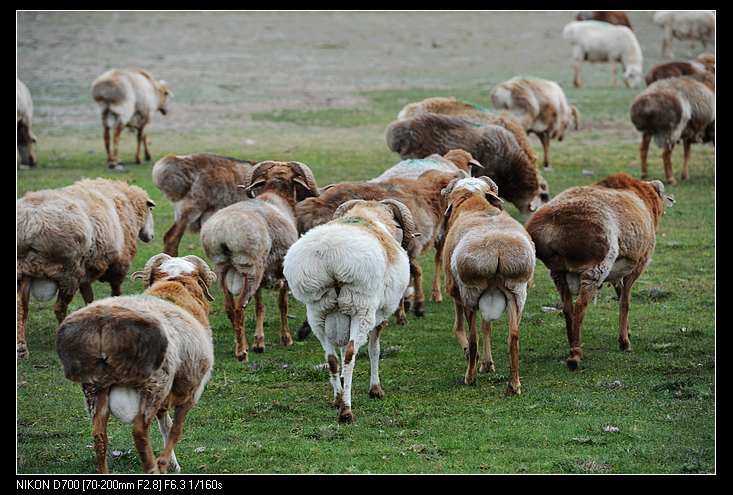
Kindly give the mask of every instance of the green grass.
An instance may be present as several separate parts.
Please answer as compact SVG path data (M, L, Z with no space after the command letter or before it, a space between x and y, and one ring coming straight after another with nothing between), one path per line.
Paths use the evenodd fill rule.
M452 304L427 302L425 318L411 317L405 327L390 324L383 335L381 376L386 395L382 401L367 398L369 366L365 348L357 356L353 400L356 424L338 425L326 371L314 368L325 360L315 337L286 349L278 344L278 321L274 292L267 292L266 353L251 354L249 367L234 359L233 333L223 310L221 291L215 287L211 318L216 356L213 376L200 401L188 417L177 454L185 473L368 472L419 473L468 472L673 473L714 471L715 344L714 327L714 151L697 145L692 153L691 180L670 189L678 202L661 220L653 262L634 287L630 318L633 353L617 350L618 310L613 291L605 287L587 312L583 336L585 356L579 371L570 373L563 363L568 350L562 314L541 309L559 302L546 268L538 261L534 287L530 289L521 329L520 357L523 395L508 398L503 395L509 373L505 317L495 327L493 345L497 373L479 376L476 387L459 384L465 369L462 353L452 334ZM246 130L256 145L243 145L242 130L210 130L198 133L151 130L152 149L156 158L168 152L185 153L207 150L252 159L296 159L311 165L320 184L373 177L399 160L384 144L383 130L405 103L436 95L453 96L488 106L486 95L474 87L450 90L416 89L365 93L370 103L359 109L299 111L285 109L255 116L257 125ZM17 468L20 473L95 471L89 420L78 385L65 380L55 349L55 323L51 303L31 303L27 337L31 356L17 365ZM584 128L551 145L554 170L544 173L553 194L624 170L638 177L638 137L626 115L634 92L621 88L567 89L569 99L580 107ZM128 179L149 191L156 203L156 240L140 245L132 270L140 269L149 257L161 251L163 234L172 222L172 207L151 182L150 165L131 165L129 174L107 173L99 128L54 129L38 127L40 169L18 172L18 192L64 186L84 177L104 176ZM140 472L139 462L132 443L130 427L110 420L110 449L124 454L109 461L114 473ZM196 235L185 234L180 251L204 256ZM293 333L304 317L304 308L291 297L290 323ZM662 178L660 151L652 146L650 169L653 178ZM421 258L427 288L433 274L432 251ZM122 141L122 158L131 159L134 139L126 133ZM110 295L108 285L94 284L97 299ZM127 280L123 293L140 293L140 285ZM162 445L155 426L150 433L157 453ZM252 340L254 315L247 314L248 338ZM682 159L679 149L673 157L678 178ZM81 308L81 296L76 296L69 310ZM609 424L620 429L615 434L603 430Z

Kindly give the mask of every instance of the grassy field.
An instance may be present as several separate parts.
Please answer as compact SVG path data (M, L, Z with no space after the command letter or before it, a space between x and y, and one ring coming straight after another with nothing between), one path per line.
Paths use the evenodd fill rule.
M403 328L391 322L382 337L381 379L387 397L378 401L367 396L369 369L366 347L357 355L353 395L354 425L340 425L330 404L331 392L321 347L314 337L286 349L279 344L275 291L266 293L266 353L251 355L247 367L235 360L233 334L224 311L221 290L215 287L211 318L216 358L213 375L199 403L189 415L176 453L185 473L707 473L715 472L715 159L712 147L693 146L689 180L669 189L678 201L661 220L653 262L634 287L630 317L632 353L617 350L618 307L613 290L605 287L587 311L583 337L585 357L578 372L570 372L564 364L568 350L562 313L542 311L560 302L546 269L539 261L521 325L520 360L523 395L507 398L503 394L509 374L506 316L494 328L493 350L497 373L480 375L475 387L460 384L465 368L463 354L452 334L452 304L427 302L425 318L411 317ZM453 96L488 106L484 86L473 81L463 85L398 87L355 92L353 98L360 104L345 108L294 106L267 107L252 113L247 128L207 126L200 130L153 125L149 132L154 160L166 153L213 152L250 159L295 159L311 165L319 184L371 178L399 160L384 144L384 129L405 103L431 96ZM30 358L17 364L17 471L21 473L87 473L95 470L91 431L80 388L65 379L55 348L56 323L50 303L31 302L27 335ZM565 86L568 97L581 111L582 129L551 145L553 170L543 173L554 195L571 186L589 184L621 170L638 177L638 135L628 120L628 108L637 90L609 87L606 69L588 72L589 87L578 90ZM151 164L129 165L129 173L107 173L100 129L94 125L62 126L42 113L34 131L39 137L39 169L17 171L18 198L28 191L65 186L85 176L122 178L145 188L155 201L156 240L140 247L131 271L140 269L148 258L162 250L162 236L172 222L172 207L151 181ZM110 470L115 474L141 471L129 426L110 420ZM186 233L180 252L204 256L197 236ZM293 334L305 317L305 309L291 297L290 323ZM663 178L659 149L652 145L650 168L652 178ZM121 158L131 161L134 136L124 133ZM421 260L427 282L432 278L434 268L430 251ZM141 292L141 284L127 280L122 291L127 294ZM97 299L110 295L108 285L94 284ZM151 435L155 452L161 451L161 437L154 426ZM247 337L252 343L254 319L251 310L247 316ZM673 158L679 178L682 150L676 150ZM78 294L69 311L83 305ZM557 70L569 77L567 64Z

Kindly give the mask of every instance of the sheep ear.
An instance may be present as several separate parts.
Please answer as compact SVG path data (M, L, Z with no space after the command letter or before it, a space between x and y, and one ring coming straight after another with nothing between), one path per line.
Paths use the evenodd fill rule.
M485 168L479 161L474 158L469 159L469 163L481 169L483 169Z
M150 199L149 198L146 202L147 206L152 208L156 206L156 203Z
M453 205L451 202L446 209L444 213L444 218L449 218L452 212L453 206Z
M130 279L133 280L140 279L144 279L144 272L142 271L136 271L130 275Z
M485 196L486 200L492 205L500 209L504 208L503 207L502 204L504 201L499 197L491 193L486 193Z

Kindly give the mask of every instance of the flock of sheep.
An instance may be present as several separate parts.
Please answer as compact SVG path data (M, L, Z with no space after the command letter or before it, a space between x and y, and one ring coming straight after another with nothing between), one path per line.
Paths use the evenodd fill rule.
M496 86L490 94L496 114L451 98L431 98L406 105L386 130L387 146L403 160L373 180L318 186L312 170L303 162L266 160L258 163L208 154L168 155L152 167L153 182L173 204L176 219L164 237L164 252L153 257L131 278L143 280L144 294L121 296L120 285L135 258L138 240L153 240L153 202L143 189L110 179L82 180L65 188L28 193L17 202L17 355L28 356L25 336L30 296L45 302L57 295L54 311L58 320L57 349L67 378L81 384L93 424L94 445L99 472L107 472L107 422L110 414L133 425L133 437L145 472L180 471L174 451L187 413L198 400L212 371L214 353L208 317L211 285L218 281L225 297L225 310L235 332L235 358L247 362L249 349L244 328L246 306L255 297L256 326L252 351L265 350L263 288L278 288L282 345L293 345L287 318L289 292L307 308L307 320L297 336L304 339L311 330L323 345L339 421L352 422L352 377L358 348L368 344L371 372L369 396L384 397L379 378L380 334L391 314L404 324L408 308L421 317L425 311L419 255L434 247L436 268L431 298L441 302L441 272L455 309L454 333L466 357L465 384L474 383L478 373L495 371L490 345L491 325L506 311L509 323L510 376L507 394L520 394L518 333L537 257L546 265L562 300L570 349L567 365L574 370L582 359L581 332L586 307L603 283L612 284L620 297L619 347L630 349L628 314L631 288L654 254L656 228L666 208L673 203L662 182L638 180L624 174L613 175L593 185L568 189L552 198L526 134L535 133L543 144L545 168L549 167L549 140L562 140L567 127L578 129L580 116L557 83L535 78L514 78ZM686 180L690 143L714 141L714 56L706 55L698 61L671 62L651 69L647 88L632 102L631 122L642 134L642 179L647 178L646 155L651 137L663 148L667 182L675 183L669 159L673 145L682 139L685 149L682 178ZM137 163L142 145L150 160L144 129L156 110L165 114L171 89L142 69L110 70L93 82L92 93L101 110L109 167L120 171L118 148L120 133L125 126L137 129ZM612 62L622 62L625 83L635 88L641 81L642 54L625 14L617 12L582 13L562 31L572 45L576 86L582 60ZM714 17L705 13L659 13L653 19L665 27L665 52L671 36L712 42ZM32 103L26 86L17 81L18 148L22 164L36 166L31 127ZM199 231L203 248L214 269L198 256L177 256L185 229ZM165 441L164 453L155 458L147 435L155 417ZM109 281L113 296L93 303L92 281ZM67 317L67 308L77 289L87 305ZM526 223L521 223L505 212L504 200L515 204ZM480 314L484 340L480 367L476 316Z

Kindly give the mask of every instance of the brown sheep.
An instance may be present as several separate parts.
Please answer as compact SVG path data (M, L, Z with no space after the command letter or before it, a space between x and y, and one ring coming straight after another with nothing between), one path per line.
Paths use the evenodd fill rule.
M676 184L672 169L671 156L673 148L679 140L683 141L684 151L682 179L686 180L689 176L688 166L691 143L714 142L715 126L715 93L703 83L685 77L657 80L634 99L630 109L631 122L643 135L640 148L641 172L642 179L648 177L647 153L652 136L663 151L662 155L667 183L672 185Z
M525 217L549 199L546 181L542 178L536 165L519 144L513 134L503 127L496 125L480 125L462 118L430 113L423 113L408 119L393 122L387 127L386 138L389 149L399 154L401 158L422 158L435 153L443 154L452 149L460 148L468 152L484 166L482 170L473 173L487 176L496 182L504 198L513 203Z
M459 179L448 185L443 192L447 205L445 213L446 232L442 256L447 262L445 266L446 290L454 299L454 332L463 350L468 364L464 380L467 385L476 381L478 358L478 339L476 329L476 312L482 314L482 331L484 338L482 372L495 371L490 345L491 321L497 320L508 307L509 336L508 341L511 359L511 376L507 389L508 395L521 394L519 370L519 326L527 295L527 288L533 277L535 262L534 245L525 229L502 209L496 184L487 177ZM464 329L464 316L469 324L470 335L467 340Z
M132 278L142 278L146 291L138 295L106 298L72 313L60 325L57 337L57 350L67 379L81 384L93 425L92 430L98 473L107 473L107 424L110 414L122 421L133 425L133 438L145 473L166 473L170 468L177 472L181 470L173 450L180 438L186 415L199 399L210 376L214 360L213 342L208 319L209 301L213 300L208 288L217 278L203 260L195 256L172 258L163 253L149 259L142 271L132 274ZM157 418L165 449L156 460L149 441L149 429L153 418ZM172 422L168 412L173 408L176 414Z
M633 29L627 16L623 11L581 11L576 16L576 20L579 21L593 20L605 22L612 24L625 26L633 30Z
M656 180L648 182L635 179L626 174L615 174L591 186L570 188L558 195L529 219L526 227L535 244L537 256L548 268L562 300L570 352L567 362L569 369L577 369L583 354L581 346L582 325L586 307L603 283L608 283L614 286L619 296L619 345L621 350L630 350L628 314L632 286L647 266L654 251L656 230L666 206L670 206L675 201L664 192L663 184ZM578 296L573 305L572 296Z
M715 80L714 73L711 73L703 63L695 61L674 61L655 65L650 70L645 77L647 86L659 80L677 77L688 76L705 84L711 89L715 90Z
M702 53L696 57L696 61L697 61L705 65L706 69L713 74L715 74L715 55L711 53Z
M244 183L247 174L251 171L254 162L204 153L183 156L169 155L161 159L153 166L152 173L153 182L166 196L172 202L175 217L174 223L164 236L164 252L172 256L177 256L180 242L187 227L193 232L199 232L203 223L215 212L234 203L247 199L246 191L237 186Z

